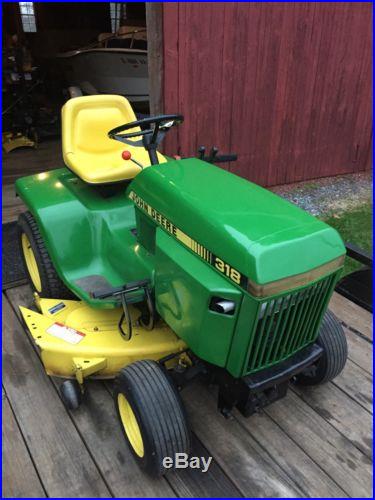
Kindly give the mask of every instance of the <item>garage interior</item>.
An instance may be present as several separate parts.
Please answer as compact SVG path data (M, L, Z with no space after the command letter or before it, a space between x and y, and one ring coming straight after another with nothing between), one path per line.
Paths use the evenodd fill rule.
M127 89L122 93L127 94L138 117L146 116L150 113L147 91L147 58L141 54L147 54L146 8L144 2L117 3L99 2L78 2L74 3L44 2L4 2L3 7L3 146L2 150L3 170L3 223L14 221L23 209L21 204L14 196L14 182L18 177L63 166L60 137L61 133L60 110L66 99L82 94L109 93L121 93L121 88L128 83L121 80L113 89L112 84L116 84L116 72L120 75L124 61L135 69L135 91L141 85L143 96L130 97ZM98 74L103 75L102 67L107 68L110 78L104 81L94 81ZM88 51L84 62L76 54L83 50Z

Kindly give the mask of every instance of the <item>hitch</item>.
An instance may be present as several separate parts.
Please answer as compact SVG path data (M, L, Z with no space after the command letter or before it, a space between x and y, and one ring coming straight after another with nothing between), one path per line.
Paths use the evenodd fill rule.
M205 156L206 148L205 146L200 146L198 150L198 158L209 163L221 163L235 161L237 160L237 154L218 155L219 150L218 148L214 146L212 147L208 156Z

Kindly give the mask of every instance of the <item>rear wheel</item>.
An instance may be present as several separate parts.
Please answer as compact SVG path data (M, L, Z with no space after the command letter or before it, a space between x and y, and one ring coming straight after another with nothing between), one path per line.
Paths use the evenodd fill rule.
M327 310L324 317L316 343L322 347L323 352L317 363L310 367L307 370L296 377L296 383L302 385L316 385L325 383L332 380L341 373L346 363L348 353L346 337L343 329L336 317L331 311Z
M21 213L18 219L19 239L21 253L30 283L33 289L40 295L45 298L49 298L70 299L74 298L73 293L67 288L59 277L49 255L35 220L30 212Z
M167 472L163 464L163 458L170 457L174 460L176 453L190 453L190 434L187 423L185 412L179 395L168 375L157 362L149 360L142 360L131 364L122 369L115 381L114 398L116 410L127 442L135 458L141 467L154 476L160 476Z

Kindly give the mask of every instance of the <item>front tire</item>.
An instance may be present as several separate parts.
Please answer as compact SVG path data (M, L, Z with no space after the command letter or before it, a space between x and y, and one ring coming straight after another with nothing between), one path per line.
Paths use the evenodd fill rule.
M331 311L327 310L324 316L316 343L322 347L323 351L322 355L319 359L316 364L311 367L304 373L296 376L296 383L300 385L316 385L323 384L332 380L340 374L344 367L347 359L348 353L347 343L344 331L341 325L335 315Z
M188 428L185 412L179 395L169 376L159 364L151 360L142 360L133 363L122 369L115 381L114 392L114 398L117 414L122 426L126 441L139 465L152 476L161 476L167 472L163 464L163 458L168 457L174 458L176 453L189 453L191 445L190 432Z
M21 253L29 281L34 291L44 298L69 299L74 299L75 297L71 291L67 288L58 275L47 250L37 224L34 218L30 212L21 213L18 219L18 223L19 241Z

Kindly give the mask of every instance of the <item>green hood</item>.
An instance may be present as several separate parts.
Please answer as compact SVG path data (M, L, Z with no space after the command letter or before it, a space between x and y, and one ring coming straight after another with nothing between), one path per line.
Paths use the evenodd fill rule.
M345 254L345 248L339 235L334 229L271 192L211 164L196 159L172 160L167 163L147 168L137 176L128 188L128 195L135 194L170 221L180 230L254 282L261 285L285 278L305 273L324 265Z

